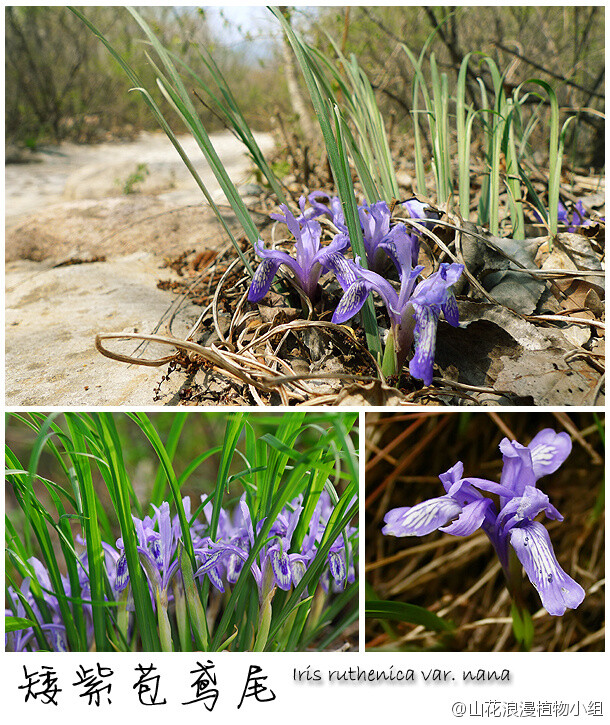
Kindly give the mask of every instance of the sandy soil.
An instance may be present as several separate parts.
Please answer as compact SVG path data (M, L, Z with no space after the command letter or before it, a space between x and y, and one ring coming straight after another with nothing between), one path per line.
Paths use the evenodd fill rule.
M157 281L172 275L163 265L163 258L191 249L217 248L226 241L211 210L201 201L203 196L167 138L157 134L143 134L137 141L84 146L70 144L40 153L40 163L7 165L6 174L5 307L6 311L5 388L6 404L39 406L176 404L178 390L165 385L163 399L154 400L154 388L164 369L129 366L103 358L94 348L95 332L139 331L152 333L176 304L175 294L157 288ZM237 187L248 180L249 163L242 147L230 133L214 135L213 143ZM184 146L197 167L215 200L223 201L223 194L192 139L184 138ZM184 304L173 324L173 334L183 335L199 314L198 308ZM124 194L125 184L141 163L149 173L133 188L138 193ZM271 136L262 133L258 142L267 152L272 144ZM237 234L238 226L229 209L227 220Z
M121 195L130 176L143 164L148 174L143 182L134 185L134 190L143 193L160 195L165 201L186 204L200 203L202 194L167 137L160 133L143 133L137 140L124 142L107 142L90 146L66 143L59 147L43 148L35 154L36 163L8 164L5 168L6 223L10 224L46 206L67 200L84 199L96 199ZM248 164L243 147L230 132L212 134L213 143L230 176L237 185L246 181L248 176ZM215 198L223 198L213 175L195 141L191 136L180 136L180 142ZM270 134L257 134L257 140L264 153L274 146Z

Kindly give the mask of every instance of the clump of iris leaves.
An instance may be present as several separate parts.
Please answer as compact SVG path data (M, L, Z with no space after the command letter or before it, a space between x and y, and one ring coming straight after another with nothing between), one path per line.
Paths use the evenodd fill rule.
M124 460L130 455L115 416L109 413L13 414L8 423L17 431L24 425L34 436L26 467L8 446L6 480L19 507L6 516L6 649L12 651L296 651L344 646L343 632L357 621L357 588L354 559L358 548L358 529L353 526L358 493L357 454L353 442L356 414L297 413L262 417L246 413L226 414L222 443L196 455L178 476L174 469L175 454L189 429L189 414L175 413L164 443L152 417L139 413L126 414L158 465L148 507L138 501ZM200 500L182 494L185 485L200 477L212 455L218 459L218 480ZM38 472L40 457L51 453L61 474L51 481Z
M298 288L312 300L319 294L318 281L321 271L332 270L345 291L332 320L342 324L359 312L367 347L378 364L380 375L399 374L413 349L409 372L429 385L432 380L437 322L442 311L450 324L458 325L458 309L451 289L464 270L457 257L431 230L429 207L422 200L434 197L437 208L443 210L453 203L463 221L471 218L471 146L474 132L482 135L486 166L477 212L477 222L495 235L508 226L514 239L525 238L524 198L548 229L551 241L562 222L560 197L561 162L566 131L574 115L560 125L560 110L554 89L542 79L531 78L507 95L504 78L492 57L470 52L463 59L455 88L450 91L449 76L439 71L434 54L427 53L437 31L433 32L417 58L406 44L399 45L413 67L412 110L417 195L410 207L402 208L404 223L391 225L389 211L401 196L383 120L370 82L353 55L347 58L329 36L336 59L309 45L291 25L289 9L268 8L281 27L297 59L318 120L337 194L310 190L311 209L289 210L284 188L260 150L228 84L207 49L199 48L205 79L162 44L138 12L129 8L156 57L148 55L157 75L158 88L196 140L261 263L255 272L149 90L143 87L136 71L79 10L71 9L101 41L125 71L190 170L252 279L250 301L260 300L268 290L280 265L290 268ZM281 218L294 236L296 256L264 248L252 218L226 172L201 121L182 75L205 93L206 101L244 144L255 166L282 208ZM528 141L542 117L549 130L549 169L546 199L540 197L529 180L524 160L531 157ZM418 249L420 236L430 237L452 262L440 265L419 283ZM467 98L467 78L478 61L478 68L487 70L494 94L482 76L476 78L481 95L477 104ZM388 335L382 333L372 297L373 291L382 298L390 323ZM322 216L335 228L332 243L322 246L317 222ZM433 189L423 161L424 133L432 153ZM352 173L364 195L365 202L358 205ZM508 219L500 219L502 193ZM538 102L544 116L528 111ZM327 209L319 208L325 197ZM349 246L351 257L344 256Z

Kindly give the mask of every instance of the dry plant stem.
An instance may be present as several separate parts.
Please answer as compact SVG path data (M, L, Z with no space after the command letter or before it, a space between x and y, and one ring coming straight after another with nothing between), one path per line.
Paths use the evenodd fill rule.
M378 374L379 378L383 379L378 365L373 356L369 353L367 349L361 346L354 337L352 331L345 326L325 321L294 320L288 323L276 326L259 338L255 339L239 352L243 352L265 341L274 335L290 331L312 327L318 327L330 330L334 332L340 332L349 338L350 342L356 346L371 362Z
M498 427L508 438L512 440L516 440L517 438L508 425L506 425L500 416L494 412L487 412L488 416L493 420Z
M575 278L591 276L596 277L605 277L605 270L572 270L550 269L531 270L524 268L521 270L511 270L511 272L520 272L518 271L534 274L540 279L565 278Z
M495 394L493 395L501 394L502 391L493 388L482 386L476 386L460 383L442 378L433 378L433 382L453 388L457 390ZM439 391L435 391L437 395L442 393ZM452 392L447 394L453 394Z
M390 451L396 447L401 445L403 441L413 433L425 422L426 418L423 416L414 421L411 425L406 428L395 438L389 442L385 448L381 450L370 460L365 464L365 473L367 472L379 462L383 459L388 461L393 465L398 465L396 460L389 461L388 455Z
M228 375L246 384L252 384L271 393L271 388L267 387L263 382L255 380L231 363L212 347L207 349L193 342L180 340L176 338L157 335L149 335L137 333L97 333L95 343L96 349L105 356L118 361L148 366L161 366L175 359L176 354L152 361L146 361L112 352L102 347L102 340L109 339L139 339L168 345L192 352L202 357L208 362L218 367ZM226 352L227 357L231 354Z
M463 566L466 555L472 555L477 553L477 550L484 548L488 544L488 540L484 534L467 540L458 546L452 551L441 557L437 557L433 561L422 567L412 576L404 579L400 576L392 580L388 584L387 595L391 596L395 596L409 590L414 581L425 574L428 574L445 565L449 567L455 562L459 562Z
M373 492L367 496L365 507L370 506L378 497L411 463L441 431L449 422L450 418L448 414L438 422L437 426L416 443L406 456L402 459L389 476L385 478Z
M227 268L221 278L216 288L213 299L212 310L214 325L216 333L220 341L231 346L231 351L234 351L234 347L226 341L220 329L218 321L218 301L224 282L231 272L241 260L237 257Z
M605 353L597 353L581 349L576 349L569 351L563 355L563 359L567 363L579 358L584 359L595 368L598 372L603 373L605 372L605 367L598 362L598 360L605 360Z
M485 574L471 587L465 592L453 600L452 604L438 611L438 615L444 617L453 609L468 601L470 597L486 584L488 582L492 581L495 576L501 571L501 564L495 561Z
M605 639L605 626L598 631L591 634L584 638L582 641L571 647L566 648L565 651L570 652L575 652L591 644L598 642L603 642Z
M197 331L207 313L211 309L212 305L211 303L205 307L192 327L186 337L187 340L191 340Z
M598 382L592 394L591 399L591 405L596 405L597 398L600 396L601 391L605 384L605 372Z
M247 327L245 323L251 318L255 316L253 312L246 313L242 315L242 309L246 302L248 294L248 290L246 290L241 297L238 303L231 320L228 333L228 339L230 342L233 338L237 327ZM234 344L238 347L239 342Z
M420 399L427 398L433 400L441 399L445 396L452 398L460 398L468 401L472 404L478 404L476 399L472 396L464 392L457 391L424 389L420 391L415 391L408 396L411 405L418 405L417 401Z
M385 557L366 564L365 569L365 574L402 559L408 558L416 554L424 553L433 550L437 549L439 545L438 540L430 543L413 546L407 549L402 550L391 556Z
M598 321L585 318L572 317L568 317L556 315L528 315L523 317L528 320L533 321L565 322L571 324L587 325L596 327L605 330L605 324Z

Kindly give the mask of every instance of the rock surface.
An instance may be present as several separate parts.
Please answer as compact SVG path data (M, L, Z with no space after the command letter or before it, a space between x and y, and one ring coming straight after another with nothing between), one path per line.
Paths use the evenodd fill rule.
M6 373L5 392L7 405L48 406L133 405L172 404L178 402L168 384L164 386L162 400L154 401L154 389L165 369L130 365L111 360L98 353L94 345L95 335L100 332L153 332L177 300L176 295L156 289L155 280L160 273L158 258L148 253L136 253L103 262L46 268L40 263L23 260L9 263L6 268L7 279L6 292ZM188 304L180 308L171 328L175 336L185 335L199 314L199 309ZM138 341L130 340L111 347L118 352L131 353L138 347ZM155 349L149 347L141 352L149 359L170 354L171 348ZM164 335L167 331L163 324L159 332Z
M163 266L163 258L193 249L215 249L227 242L226 236L169 142L154 134L147 134L136 142L85 147L63 146L60 153L44 155L41 163L6 167L5 322L5 399L8 406L111 406L177 404L179 382L164 382L160 400L155 400L155 388L167 368L132 366L105 358L94 347L95 334L101 332L168 332L167 325L180 300L173 293L156 288L158 279L170 279L173 273ZM227 133L212 138L235 184L246 181L249 163L240 144ZM125 194L115 182L119 171L135 168L138 163L146 163L150 172L140 187L146 193ZM185 336L201 310L188 303L181 305L171 322L172 335ZM203 162L200 171L214 198L221 202L224 196ZM148 360L169 354L172 350L150 346L140 351ZM139 345L133 340L107 346L120 353L131 354ZM239 228L229 208L226 217L233 232L239 235ZM271 138L263 133L259 141L264 150L270 148Z

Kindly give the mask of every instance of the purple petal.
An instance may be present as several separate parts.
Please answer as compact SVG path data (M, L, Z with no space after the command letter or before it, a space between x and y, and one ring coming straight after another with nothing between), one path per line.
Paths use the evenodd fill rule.
M568 213L566 208L560 200L558 203L558 215L557 217L558 223L562 223L568 226L569 222L568 217Z
M432 305L440 307L449 305L449 313L451 316L452 311L450 298L454 295L450 288L459 278L464 270L464 266L456 263L450 264L442 263L437 271L432 274L420 283L413 293L412 300L417 302L421 305Z
M463 478L464 467L462 462L458 461L457 463L444 473L439 475L439 477L447 493L449 491L453 484L457 482Z
M493 503L492 499L482 498L480 500L467 504L463 509L457 520L439 530L455 536L468 536L479 528L485 519L487 512L493 507Z
M27 561L32 568L36 576L37 581L44 589L51 590L53 588L46 568L42 562L32 555Z
M336 324L341 324L350 319L359 312L366 300L369 293L368 286L363 279L357 279L346 291L335 310L331 321Z
M179 569L180 565L179 559L174 559L174 561L164 570L162 580L162 586L163 590L166 590Z
M287 591L291 585L291 570L288 556L285 552L280 553L279 549L273 548L268 551L269 560L274 574L275 580L278 586L283 590Z
M328 557L330 574L338 585L344 585L347 574L343 552L330 551Z
M454 327L459 326L459 312L455 296L452 291L448 291L446 302L441 307L445 317L446 321Z
M289 266L298 278L300 280L304 276L301 268L293 258L285 252L278 250L266 250L260 241L256 246L256 251L258 255L262 260L254 275L250 288L248 298L250 302L257 302L263 299L268 292L277 271L282 264Z
M503 455L503 466L500 483L504 486L512 490L514 496L521 496L527 486L535 486L536 479L533 468L531 453L529 449L515 441L511 441L505 437L501 442L499 447Z
M228 559L226 563L227 575L227 579L229 583L234 584L238 579L244 564L243 560L235 554L232 554Z
M296 239L300 234L300 226L298 221L290 210L286 204L280 204L280 209L284 212L283 214L275 213L270 214L270 218L281 222L285 224Z
M163 502L157 514L159 528L161 549L164 570L168 568L170 559L172 554L172 531L169 502Z
M549 518L562 521L563 517L550 502L548 496L534 486L526 486L522 496L513 498L504 505L498 516L497 524L499 529L501 526L505 532L525 521L532 521L540 512L544 511Z
M156 561L148 549L138 546L137 548L138 556L150 584L153 588L153 590L157 589L161 590L162 586L162 580L158 570Z
M251 302L257 302L263 299L269 291L274 277L281 263L277 260L265 259L260 264L255 273L249 290L248 299Z
M539 593L543 606L549 614L556 616L563 615L567 608L576 609L583 600L585 595L584 589L575 581L565 573L558 563L553 550L549 535L543 525L537 522L531 522L521 527L513 528L510 533L510 541L520 560L530 581Z
M390 231L390 211L386 201L375 202L370 208L366 203L358 209L359 218L363 233L363 240L366 251L366 255L370 265L374 261L377 248L378 245Z
M447 496L443 496L425 501L412 507L397 508L388 512L384 518L386 525L382 530L383 535L404 536L423 536L447 524L462 512L462 508L456 500Z
M409 276L412 268L416 267L419 254L419 242L417 238L407 233L404 224L396 224L390 231L377 245L376 249L384 251L393 262L399 272L399 277L402 281L404 275Z
M250 510L245 499L243 495L239 502L239 506L251 546L254 546L254 542L255 540L251 515Z
M114 587L117 592L123 591L129 582L129 574L127 564L127 560L125 554L122 554L117 563Z
M236 555L243 560L247 560L247 553L232 544L218 543L211 545L214 549L196 549L195 553L202 563L195 575L196 576L207 573L213 568L217 567L223 560L228 558L232 554Z
M337 197L331 197L323 191L314 191L308 195L309 202L314 212L312 216L320 216L327 215L333 222L337 228L343 229L345 227L343 214L340 199ZM318 200L318 198L328 202L327 205Z
M211 568L207 573L208 577L216 589L218 589L223 594L225 590L222 580L221 576L216 568Z
M464 479L465 482L481 490L509 498L513 498L513 492L510 488L489 480L470 476Z
M414 197L402 203L402 206L407 209L411 218L416 219L435 221L440 218L440 213L431 208L428 204L420 201Z
M309 194L308 199L310 204L314 210L314 216L318 216L327 215L332 221L335 226L342 231L347 232L342 205L339 196L331 197L323 191L316 191ZM318 198L328 202L328 204L324 204L318 201Z
M329 267L329 262L328 260L336 256L342 256L340 253L344 251L350 244L349 235L342 233L336 235L330 243L324 247L320 248L316 253L312 262L322 265L324 267Z
M326 269L331 270L335 275L344 292L347 291L352 284L357 281L358 277L353 267L353 262L349 260L340 252L336 252L331 254L325 254L323 263Z
M306 565L302 557L295 558L290 561L291 575L292 580L295 588L301 580L305 574L307 569Z
M415 337L415 353L409 364L409 369L412 376L423 380L424 384L429 386L432 382L435 350L436 344L436 333L438 318L438 314L433 307L414 304L416 324L414 333Z
M164 563L161 543L160 537L152 540L149 545L150 551L158 569L162 570L164 567Z
M531 453L533 469L536 479L554 472L560 467L570 454L572 447L572 443L569 435L565 432L557 433L551 429L544 429L538 433L527 447Z
M321 227L317 221L311 220L303 222L302 228L295 239L295 247L297 260L302 269L306 272L313 264L314 258L320 249Z

